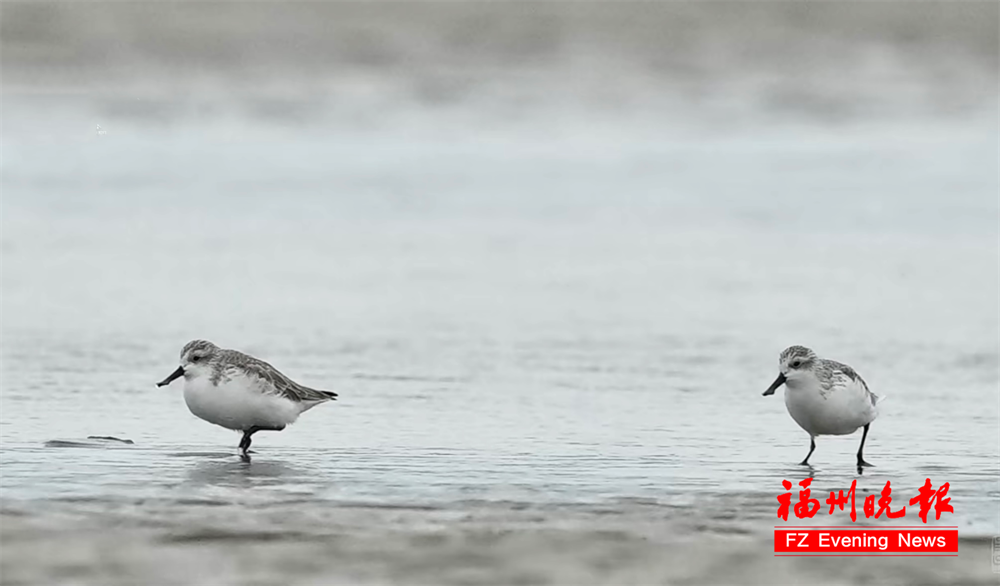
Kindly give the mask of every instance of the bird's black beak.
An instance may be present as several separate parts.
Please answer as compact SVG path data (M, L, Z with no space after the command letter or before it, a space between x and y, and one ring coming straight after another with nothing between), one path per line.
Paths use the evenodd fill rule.
M786 382L786 378L783 374L779 374L775 380L762 395L765 396L772 395L780 386Z
M178 368L162 381L157 383L157 387L161 387L165 386L169 384L174 380L184 375L184 368L179 366Z

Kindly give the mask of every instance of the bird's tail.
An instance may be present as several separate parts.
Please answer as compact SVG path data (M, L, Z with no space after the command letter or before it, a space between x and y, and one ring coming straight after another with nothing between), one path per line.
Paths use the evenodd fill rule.
M301 401L300 406L301 412L306 411L320 404L330 401L336 400L338 394L331 391L325 391L314 389L309 389L310 393L310 397Z
M329 401L336 400L338 394L331 391L327 391L305 387L300 387L299 400L304 403L312 403L313 405Z

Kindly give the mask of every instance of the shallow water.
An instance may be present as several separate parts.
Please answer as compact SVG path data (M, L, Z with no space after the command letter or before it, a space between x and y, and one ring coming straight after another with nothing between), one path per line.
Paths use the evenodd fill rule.
M579 583L724 582L987 582L989 537L998 533L998 231L996 113L990 109L843 122L759 119L724 131L671 110L633 119L597 108L548 118L550 103L526 108L531 123L505 128L467 123L484 105L462 102L440 109L403 101L384 106L405 128L287 127L262 116L216 115L163 121L134 114L110 119L103 101L78 103L56 92L7 93L3 113L3 328L0 426L3 547L0 552L5 583L257 582ZM954 511L938 523L960 527L962 557L949 560L862 560L848 568L828 560L778 560L769 556L781 479L797 481L809 474L819 498L858 479L859 496L892 482L895 505L903 505L926 479L949 484ZM313 409L285 431L255 435L252 463L236 458L237 435L199 420L186 411L179 382L162 390L153 385L174 369L183 343L200 337L262 357L304 384L339 392L340 400ZM859 477L852 466L860 435L819 439L811 470L797 466L809 446L779 398L759 395L774 378L780 349L798 342L855 367L884 401L864 453L875 466ZM815 524L844 523L848 513L825 514ZM93 134L95 108L108 135ZM131 445L88 436L127 438Z
M877 393L889 395L869 437L866 455L877 466L858 479L860 491L877 491L891 479L898 501L914 495L925 478L950 484L955 513L940 522L959 526L962 536L988 536L996 531L997 258L988 234L906 233L878 236L833 225L826 234L807 233L799 220L762 230L730 217L685 227L654 207L648 217L578 217L571 198L542 219L462 210L447 218L425 211L401 212L387 222L353 210L351 201L331 205L340 213L292 219L294 200L272 215L269 199L214 202L194 191L166 204L95 198L80 209L61 212L27 200L4 232L3 491L5 514L59 519L82 532L138 532L135 543L172 544L187 559L185 544L267 544L312 544L337 559L367 551L345 567L305 566L298 578L337 575L346 580L521 581L625 580L635 568L646 568L634 581L677 575L642 544L694 539L692 558L715 559L718 536L757 536L739 556L765 556L781 479L800 480L807 438L789 418L780 399L759 396L775 374L777 352L790 343L805 343L858 369ZM283 433L258 433L251 465L235 458L236 435L193 418L183 403L179 383L162 390L152 385L175 367L180 345L197 336L260 355L303 383L338 391L341 400L316 408ZM816 493L848 487L852 479L858 436L821 439L813 460ZM168 571L141 551L125 557L130 572ZM759 152L724 143L731 161L751 170ZM50 576L51 566L34 569L4 557L13 576ZM577 557L590 550L612 557L604 575ZM133 439L132 445L86 445L90 434ZM771 179L747 171L743 188L755 192ZM239 581L255 573L235 560L225 579ZM240 146L264 160L274 142ZM51 440L80 441L85 447L45 446ZM578 173L599 174L585 154ZM111 151L117 165L129 164L129 152ZM812 163L820 168L830 153L820 150ZM692 568L703 582L716 575ZM105 568L90 577L109 579Z

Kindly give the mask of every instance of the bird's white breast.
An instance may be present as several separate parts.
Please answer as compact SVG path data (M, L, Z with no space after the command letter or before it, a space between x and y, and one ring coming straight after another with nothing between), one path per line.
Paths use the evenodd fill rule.
M876 418L877 412L863 384L857 379L852 379L838 372L838 377L829 389L824 389L814 376L806 376L799 380L789 380L786 384L785 401L789 414L804 430L813 435L843 435L852 433Z
M271 393L262 392L259 380L240 375L221 380L214 386L208 376L200 376L185 380L184 395L185 401L191 412L198 417L215 424L234 430L246 430L254 426L280 428L295 421L301 411L301 404Z

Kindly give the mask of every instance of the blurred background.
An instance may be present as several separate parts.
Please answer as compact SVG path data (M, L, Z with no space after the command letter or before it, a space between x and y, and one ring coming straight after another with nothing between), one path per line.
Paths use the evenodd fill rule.
M993 583L989 538L1000 533L1000 361L998 147L998 5L994 2L129 2L5 2L0 6L2 210L2 343L0 347L0 574L9 584L652 583ZM858 492L877 492L890 480L900 506L930 477L935 487L948 481L955 512L938 523L960 526L958 558L785 559L772 557L772 531L781 482L811 476L819 498L858 480ZM282 433L258 434L250 466L235 457L236 435L193 418L175 386L155 389L193 337L255 354L305 384L341 394ZM776 375L778 352L795 343L854 366L884 401L864 453L875 466L858 479L852 465L860 436L820 439L811 470L797 466L809 444L778 398L759 396ZM844 524L847 514L824 509L813 524ZM132 445L89 438L115 435Z

